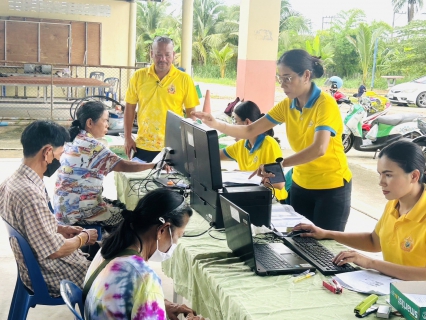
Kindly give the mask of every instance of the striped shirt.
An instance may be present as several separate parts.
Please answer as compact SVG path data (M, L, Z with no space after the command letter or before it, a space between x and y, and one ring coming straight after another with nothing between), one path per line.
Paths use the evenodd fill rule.
M43 181L36 172L23 163L17 171L0 185L0 215L22 235L28 242L39 264L50 294L54 296L60 296L60 280L67 279L81 287L90 262L81 251L77 250L65 257L50 260L49 256L58 251L65 244L65 238L57 232L58 224L48 207L48 197L45 191L45 186ZM11 246L18 264L21 279L28 288L32 289L22 254L16 241L12 241Z

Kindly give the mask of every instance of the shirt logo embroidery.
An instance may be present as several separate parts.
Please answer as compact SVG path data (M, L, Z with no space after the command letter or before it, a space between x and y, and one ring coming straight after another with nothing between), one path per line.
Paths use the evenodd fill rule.
M311 120L308 125L308 127L312 127L314 124L315 123Z
M171 94L175 94L176 92L176 86L175 88L174 84L171 84L168 88L168 93Z
M253 159L253 163L257 163L258 161L258 156L256 155Z
M411 252L411 251L413 247L413 239L411 237L407 237L402 241L400 245L402 250L407 252Z

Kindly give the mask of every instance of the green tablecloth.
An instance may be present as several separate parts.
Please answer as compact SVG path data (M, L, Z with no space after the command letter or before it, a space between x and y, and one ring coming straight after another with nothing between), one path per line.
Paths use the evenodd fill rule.
M212 320L279 319L313 319L317 320L326 319L355 319L353 308L367 296L346 290L340 295L335 295L322 287L322 281L327 278L318 272L313 277L294 284L292 275L261 277L256 275L242 262L232 254L226 242L214 239L207 233L199 237L193 238L181 238L172 258L163 263L163 269L166 275L173 278L175 292L188 299L193 309ZM133 185L137 179L143 179L143 174L128 174L116 173L115 175L119 199L131 209L133 209L139 197ZM186 229L186 233L197 234L208 229L210 225L195 211ZM333 241L321 241L325 246L337 253L345 247ZM213 232L214 237L226 238L224 234ZM379 303L385 303L386 296L379 297Z

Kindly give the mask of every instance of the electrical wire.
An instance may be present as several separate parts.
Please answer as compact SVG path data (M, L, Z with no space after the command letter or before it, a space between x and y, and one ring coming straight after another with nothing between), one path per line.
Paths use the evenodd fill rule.
M211 227L199 234L188 234L184 233L183 237L198 237L205 234L206 233L213 228L213 224Z
M223 229L213 229L208 231L209 236L217 240L224 241L226 240L226 235L225 238L218 238L212 235L211 232L215 232L224 233L225 231L224 227Z

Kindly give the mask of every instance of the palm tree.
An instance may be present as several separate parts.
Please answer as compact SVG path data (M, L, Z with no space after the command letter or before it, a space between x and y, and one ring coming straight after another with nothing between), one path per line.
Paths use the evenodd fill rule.
M226 67L227 61L231 59L234 55L234 51L227 43L221 50L215 49L217 48L212 48L212 50L210 53L210 55L213 59L215 63L219 66L221 75L221 78L224 78L225 76Z
M137 2L137 13L136 30L137 34L136 45L136 56L139 61L149 61L150 57L149 52L153 39L158 35L169 35L167 34L161 34L166 30L159 30L161 26L162 21L166 16L166 9L169 5L168 1L164 1L160 3L149 1L151 2Z
M362 79L363 83L366 83L367 79L368 73L372 64L374 51L375 42L384 31L381 27L374 29L374 32L366 23L361 23L358 28L357 33L354 40L351 36L347 36L347 40L354 46L358 54L361 68L363 74Z
M423 0L392 0L392 4L394 7L394 12L398 12L400 10L404 7L407 6L407 11L408 23L410 23L414 17L414 13L419 11L423 6Z
M194 57L202 64L206 64L206 60L208 56L208 52L209 48L221 46L225 40L223 34L216 32L216 25L220 20L220 15L224 7L223 3L218 0L194 0L194 24L193 28L194 32L193 37L193 43Z
M333 63L334 50L331 43L330 42L325 45L322 45L319 35L315 35L317 36L313 39L313 41L306 40L305 45L306 43L306 51L310 54L314 56L320 57L323 62L324 67L326 68Z

